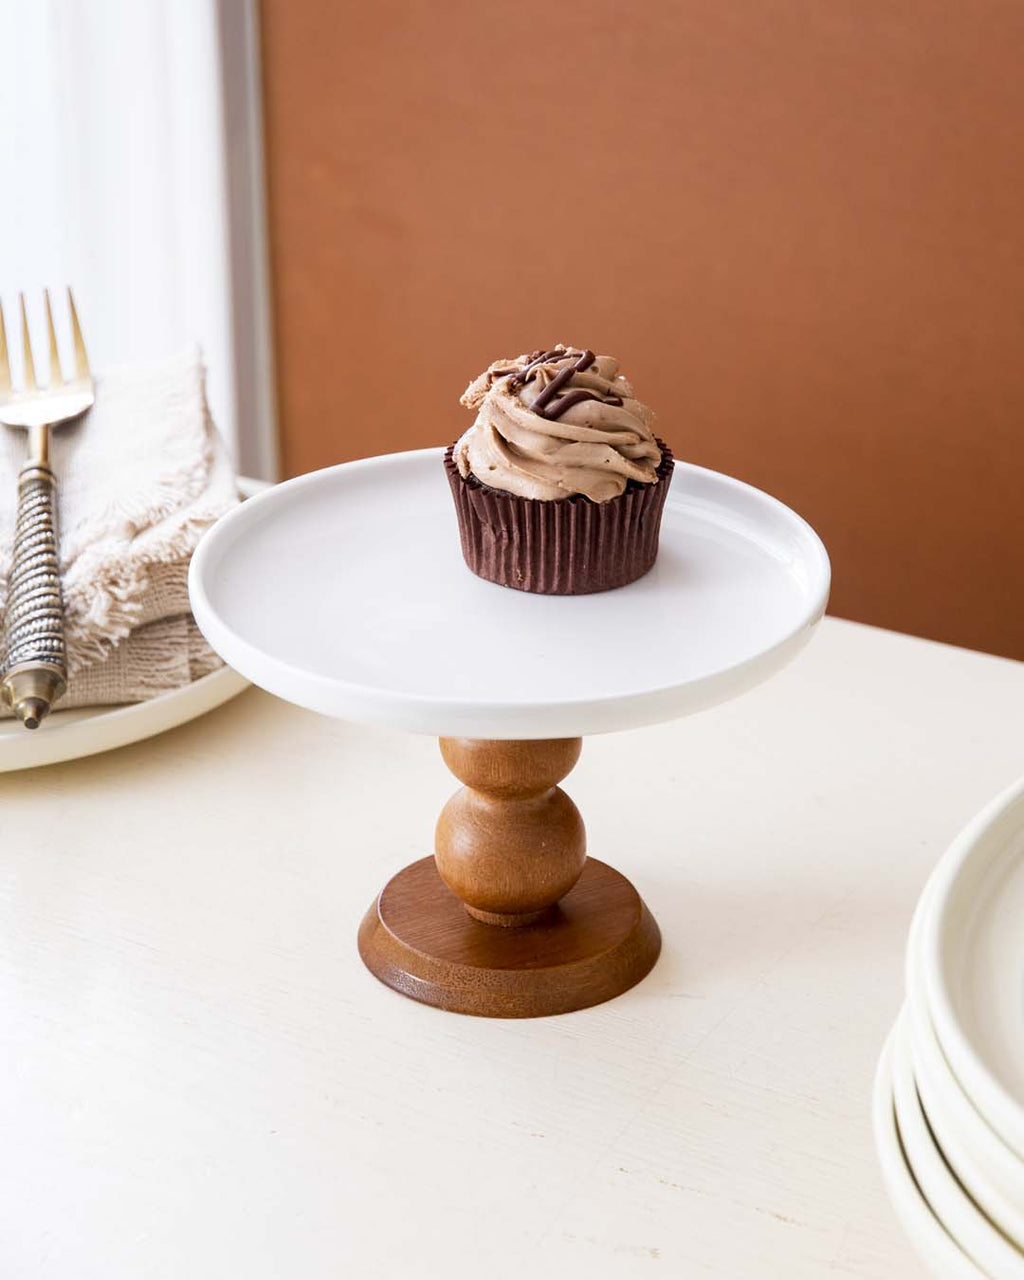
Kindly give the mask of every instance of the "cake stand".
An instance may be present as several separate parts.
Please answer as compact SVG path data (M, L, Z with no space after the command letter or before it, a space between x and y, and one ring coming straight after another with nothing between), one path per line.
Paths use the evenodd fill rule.
M721 703L771 676L799 651L824 612L831 578L827 554L812 528L780 502L732 478L677 462L664 513L659 559L648 576L620 590L575 598L530 595L481 581L466 568L439 448L368 459L301 476L248 501L210 529L193 557L189 584L196 621L215 650L238 672L273 694L323 714L438 736L445 761L465 786L448 801L437 824L435 853L398 872L371 906L358 933L361 958L382 982L413 999L451 1011L488 1016L527 1017L578 1010L618 995L646 976L657 958L661 939L655 921L627 878L587 855L583 820L558 784L576 764L583 737L668 720Z

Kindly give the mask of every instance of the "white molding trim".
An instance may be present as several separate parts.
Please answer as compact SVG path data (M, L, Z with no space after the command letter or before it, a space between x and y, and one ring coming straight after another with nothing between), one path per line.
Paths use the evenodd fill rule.
M271 277L268 245L262 111L262 81L258 11L254 0L216 0L220 46L227 190L236 409L239 467L243 474L272 481L279 477L279 462L271 302Z

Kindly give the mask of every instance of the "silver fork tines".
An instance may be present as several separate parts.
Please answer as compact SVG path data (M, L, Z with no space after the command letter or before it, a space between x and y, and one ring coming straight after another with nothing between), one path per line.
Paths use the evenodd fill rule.
M24 294L19 296L23 352L23 385L19 390L13 386L2 307L0 310L0 422L15 427L55 426L77 417L92 406L94 395L88 360L72 292L68 289L67 294L74 353L74 376L65 380L61 369L55 328L48 290L44 291L44 307L47 325L50 364L48 386L38 388Z

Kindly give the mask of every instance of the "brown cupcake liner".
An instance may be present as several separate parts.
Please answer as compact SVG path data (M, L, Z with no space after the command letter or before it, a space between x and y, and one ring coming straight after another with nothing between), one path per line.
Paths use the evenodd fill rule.
M538 594L570 595L595 593L624 586L648 573L657 556L661 519L674 463L672 451L659 439L662 456L656 484L631 483L619 497L597 504L581 495L551 501L524 498L482 485L473 474L463 480L453 459L453 446L449 447L443 460L456 507L463 553L467 566L478 576L496 584Z

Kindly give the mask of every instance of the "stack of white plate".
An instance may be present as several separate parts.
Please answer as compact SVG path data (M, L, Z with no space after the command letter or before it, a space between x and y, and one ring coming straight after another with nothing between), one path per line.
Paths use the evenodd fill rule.
M883 1052L876 1079L874 1113L875 1134L888 1193L917 1250L937 1277L1024 1277L1024 781L1000 796L967 827L939 862L917 908L908 943L905 1004Z

